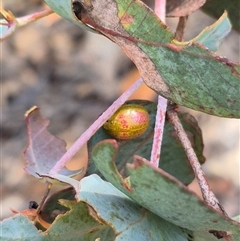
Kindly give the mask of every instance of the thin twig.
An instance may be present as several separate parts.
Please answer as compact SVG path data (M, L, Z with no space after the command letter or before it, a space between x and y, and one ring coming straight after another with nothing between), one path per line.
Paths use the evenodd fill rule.
M211 190L207 181L204 173L201 168L201 166L196 155L194 150L185 131L184 130L176 112L174 109L172 109L167 111L167 116L169 120L177 134L178 137L184 149L193 170L200 186L203 197L206 203L217 211L223 213L226 217L227 215L223 208L219 203L219 202L212 191Z
M174 108L173 108L167 111L167 113L168 119L173 126L182 145L185 151L189 161L192 167L196 177L200 186L203 197L206 203L217 211L221 212L222 213L226 216L227 216L226 212L220 204L213 192L211 190L204 173L201 168L201 166L199 162L195 152L187 135L184 129ZM179 41L183 41L184 39L184 35L186 27L187 18L189 18L186 16L184 17L180 17L176 32L175 38Z
M180 42L184 41L184 36L186 29L186 25L188 17L189 16L182 16L184 17L180 17L179 20L176 30L175 37L176 40Z
M47 186L43 197L36 211L36 218L38 215L40 213L45 202L51 189L53 184L49 182L47 182ZM37 218L34 220L35 225L37 221Z
M140 78L126 91L115 101L113 103L107 110L103 112L93 124L79 137L69 149L61 158L56 164L50 171L49 174L54 174L59 172L66 164L77 152L97 131L116 111L141 85L143 82L141 78Z

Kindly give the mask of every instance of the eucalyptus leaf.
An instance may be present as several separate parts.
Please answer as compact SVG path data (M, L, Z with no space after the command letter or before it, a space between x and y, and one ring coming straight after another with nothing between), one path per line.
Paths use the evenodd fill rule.
M0 231L1 229L0 236L0 240L3 241L13 241L17 240L26 241L33 241L31 240L38 241L42 241L44 236L43 234L39 233L36 227L30 222L28 218L20 214L18 214L8 218L0 222Z
M58 1L48 0L44 0L50 7L60 15L77 24L81 23L92 28L106 36L120 46L123 50L136 65L145 83L157 93L178 104L200 111L213 115L231 118L240 118L240 91L239 87L240 79L239 66L226 58L217 55L209 50L204 46L198 43L192 43L186 46L177 45L174 39L174 35L166 25L162 23L153 11L140 1L126 0L101 0L79 1L80 11L79 18L81 20L77 20L69 4L70 0L62 0Z
M81 189L78 194L78 198L83 201L85 201L91 205L104 220L113 225L117 233L116 241L146 240L167 241L176 240L174 241L187 240L189 231L183 229L174 225L159 217L138 205L117 189L111 184L102 180L98 175L92 175L91 176L84 178L80 181Z
M61 204L70 209L69 211L64 214L59 214L49 229L45 232L45 236L44 241L51 241L55 240L62 241L74 241L79 240L90 241L94 241L98 239L103 240L110 241L114 241L115 233L112 227L103 220L98 218L93 209L83 202L70 201L66 200L60 200Z
M209 15L215 17L215 18L219 18L225 10L228 12L230 20L233 26L233 28L239 32L240 32L240 20L239 22L240 17L240 13L239 9L240 5L239 4L239 0L230 0L232 1L226 0L207 0L205 4L202 6L201 10L202 10Z
M193 231L208 230L229 231L234 235L238 235L240 231L240 224L217 212L208 206L184 185L175 178L162 170L152 167L151 164L140 157L135 157L135 160L133 164L128 164L128 169L129 175L126 179L122 177L117 170L114 161L118 149L117 144L114 140L105 140L96 145L92 152L94 162L105 178L121 191L141 205L166 220L176 225Z
M48 128L50 121L41 115L40 110L38 107L35 106L26 113L25 119L27 123L28 133L28 140L29 144L27 148L24 152L24 154L26 161L25 171L31 175L38 179L42 178L39 174L49 173L50 171L64 154L65 154L66 150L66 142L56 137L49 132ZM60 172L61 174L69 176L75 176L82 172L84 168L72 171L65 167L63 167ZM49 179L48 182L52 182Z
M41 210L41 213L39 214L43 220L50 224L51 223L53 222L57 215L64 213L70 209L60 204L59 201L60 199L69 200L75 200L75 194L76 194L73 188L67 188L62 190L61 190L51 195L45 202Z
M188 230L178 227L154 214L136 203L120 191L110 183L104 181L98 176L94 174L84 178L78 182L76 180L72 181L71 178L56 174L50 176L57 179L58 181L65 182L73 186L76 192L76 198L78 199L78 203L72 203L61 200L61 204L73 210L63 215L59 215L53 224L53 226L50 230L54 228L54 223L59 223L60 227L70 229L68 226L64 227L63 224L68 225L67 221L63 221L67 218L74 220L74 213L72 218L72 212L76 212L75 208L80 210L77 212L82 212L82 203L86 204L91 210L91 216L105 224L114 228L114 240L119 241L143 240L156 241L187 241L190 234L191 237L192 232ZM88 219L81 217L79 213L80 218L84 219L86 223L80 222L82 229L88 225ZM73 226L78 225L73 222ZM103 240L113 240L104 238ZM75 232L76 236L79 232ZM54 232L49 234L54 235Z
M223 15L212 25L205 28L198 36L191 40L202 44L212 51L217 51L220 45L222 40L228 35L231 30L231 24L227 16L227 12L225 11Z

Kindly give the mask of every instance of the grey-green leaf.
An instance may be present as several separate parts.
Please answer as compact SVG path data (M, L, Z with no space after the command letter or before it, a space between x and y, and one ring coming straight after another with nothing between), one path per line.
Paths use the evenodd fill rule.
M187 240L187 231L180 228L159 217L138 205L117 189L111 184L102 180L98 175L92 175L81 180L80 183L81 189L78 194L79 199L86 202L91 205L104 220L113 225L117 233L116 241L148 240L155 241L173 241L171 240L180 241Z
M133 164L128 164L129 175L128 178L122 178L115 167L114 160L117 150L117 143L113 141L102 141L93 148L93 159L98 168L106 179L128 196L144 207L163 218L181 227L195 231L202 230L210 230L231 231L234 235L238 233L240 229L240 224L224 216L210 208L185 186L172 176L160 169L153 168L150 164L139 157L136 157Z
M67 213L58 215L57 217L51 226L46 232L46 235L44 241L55 241L53 240L61 241L74 241L79 240L90 241L94 241L99 238L100 240L113 241L115 236L115 233L112 227L103 220L99 219L93 210L86 203L82 202L71 201L65 200L60 200L61 204L70 209Z
M43 236L42 234L38 232L37 228L30 222L28 218L20 214L18 214L1 221L0 226L0 231L1 229L0 236L0 240L3 241L14 241L18 240L25 241L33 241L31 240L37 241L41 241L43 240Z
M212 51L217 51L223 39L228 35L231 30L231 24L226 11L225 11L223 15L213 24L212 25L205 28L203 30L198 36L191 40L191 41L200 43L205 46Z
M202 10L211 16L216 17L214 18L219 18L225 10L227 11L232 24L234 29L240 32L240 20L239 22L240 17L240 13L239 9L240 5L239 4L239 0L230 0L232 1L226 0L209 0L202 6L201 10Z
M82 11L81 22L87 26L89 25L109 38L120 46L127 55L131 58L138 68L141 75L147 85L159 94L176 103L199 111L218 116L232 118L240 118L240 77L239 66L226 58L218 56L201 45L197 43L192 43L191 45L179 46L174 41L174 34L159 19L149 8L140 1L124 0L126 1L118 0L112 1L104 0L86 1L81 3ZM62 16L79 25L79 21L73 15L69 1L61 1L45 0L53 10ZM64 2L66 6L63 11Z
M159 241L170 241L174 240L179 241L187 241L187 237L193 233L190 231L176 226L159 217L151 212L145 209L136 203L120 191L110 183L104 181L98 176L94 174L84 178L79 182L68 177L59 174L49 175L59 181L67 183L73 186L76 192L76 197L78 201L78 204L74 204L74 207L69 206L69 202L61 201L65 206L74 209L83 202L92 210L90 213L96 220L112 227L114 231L114 236L116 241L140 240ZM64 222L65 214L57 218L60 223ZM88 222L84 223L81 223L81 226L88 226ZM80 233L75 232L76 235ZM53 236L55 233L51 233ZM64 228L63 224L61 227Z

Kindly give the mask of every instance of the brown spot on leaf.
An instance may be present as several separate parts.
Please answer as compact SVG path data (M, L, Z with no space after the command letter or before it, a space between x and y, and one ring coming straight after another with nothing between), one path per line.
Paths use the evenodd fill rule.
M204 110L205 108L205 107L200 105L199 108L200 110Z
M134 20L133 16L126 13L121 17L120 21L121 20L122 25L129 25L133 23L134 21Z
M214 111L215 112L213 108L210 108L209 110L209 114L214 115Z
M237 103L236 102L236 100L231 99L227 99L227 102L231 104Z
M209 230L209 233L212 233L217 239L221 239L228 236L226 232L222 231L213 230Z

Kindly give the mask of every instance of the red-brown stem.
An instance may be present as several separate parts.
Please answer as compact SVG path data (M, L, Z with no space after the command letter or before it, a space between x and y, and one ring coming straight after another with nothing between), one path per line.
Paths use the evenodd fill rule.
M49 182L47 182L47 186L44 194L42 198L41 202L38 207L36 213L37 214L35 219L34 222L36 225L38 213L39 214L41 211L46 200L51 189L53 184Z
M182 16L184 17L180 17L179 20L175 35L175 39L180 42L184 41L184 36L186 29L187 20L188 16Z
M184 149L193 170L200 186L203 197L206 203L217 211L222 213L226 216L227 216L226 212L224 210L219 203L219 202L212 191L211 190L207 181L204 173L201 168L201 166L196 155L194 150L192 147L191 142L190 142L186 133L183 128L181 123L175 110L168 110L167 112L167 116L174 129L175 130L180 141Z

